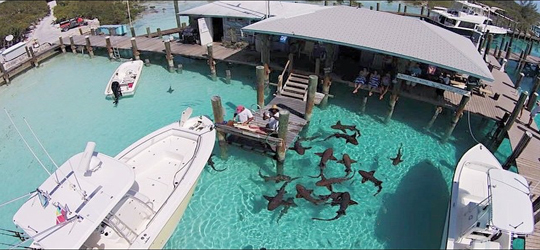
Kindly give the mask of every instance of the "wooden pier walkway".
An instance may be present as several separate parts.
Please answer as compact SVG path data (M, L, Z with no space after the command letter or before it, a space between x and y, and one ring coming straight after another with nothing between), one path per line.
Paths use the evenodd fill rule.
M528 55L525 60L526 63L539 64L540 62L540 57L532 56L533 55ZM519 53L511 52L509 58L509 60L515 61L519 61L520 55ZM501 54L501 58L505 58L506 53L504 50ZM490 51L490 55L495 56L494 53L495 52L492 48Z

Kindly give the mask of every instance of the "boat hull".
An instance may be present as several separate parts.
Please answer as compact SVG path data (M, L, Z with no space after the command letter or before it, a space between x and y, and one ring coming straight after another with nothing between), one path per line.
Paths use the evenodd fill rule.
M129 96L134 95L137 88L140 77L142 70L144 64L142 60L136 60L123 63L118 67L112 75L105 89L104 94L108 97L113 97L112 84L115 81L119 83L122 96Z

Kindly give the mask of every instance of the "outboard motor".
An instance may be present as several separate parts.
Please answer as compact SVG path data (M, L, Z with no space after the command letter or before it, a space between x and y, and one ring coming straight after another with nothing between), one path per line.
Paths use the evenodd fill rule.
M114 102L112 103L117 104L118 102L118 98L122 96L122 94L119 82L115 81L113 81L111 85L111 89L113 93L114 97Z

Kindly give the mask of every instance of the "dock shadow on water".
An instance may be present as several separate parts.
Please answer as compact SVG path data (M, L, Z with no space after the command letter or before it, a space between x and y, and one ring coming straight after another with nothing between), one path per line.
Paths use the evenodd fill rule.
M426 159L411 168L398 186L395 193L386 195L383 199L381 207L377 215L378 224L375 228L375 235L382 242L386 242L386 249L439 249L446 215L449 198L449 191L440 170L431 165Z

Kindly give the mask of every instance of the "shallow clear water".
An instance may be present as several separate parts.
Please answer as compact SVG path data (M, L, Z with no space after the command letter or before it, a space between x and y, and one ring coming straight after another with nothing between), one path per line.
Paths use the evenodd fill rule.
M335 216L338 208L326 205L316 206L296 198L297 207L293 207L277 222L281 210L266 211L267 202L262 195L274 196L281 184L266 183L257 175L260 168L264 175L274 175L275 163L266 157L229 146L228 159L213 158L218 169L227 168L225 172L216 172L209 167L204 171L189 206L166 248L202 249L213 248L257 249L262 248L301 248L324 249L349 248L439 248L454 167L462 154L475 143L470 134L467 113L459 122L449 143L440 145L439 140L450 122L451 112L446 110L439 117L430 131L423 130L435 110L431 105L403 98L397 103L393 119L389 124L382 123L386 113L387 99L379 101L376 94L368 102L365 114L359 114L361 95L352 95L351 88L335 83L330 92L335 95L325 110L315 107L312 122L305 130L305 136L319 135L323 138L337 131L329 128L340 119L343 124L354 124L363 132L357 147L338 139L316 140L302 143L313 148L301 156L290 150L286 156L285 174L302 178L288 185L286 198L296 195L294 187L298 182L320 195L330 193L325 188L315 187L316 180L306 176L318 174L319 157L314 154L333 146L335 156L340 159L344 152L359 162L352 165L355 170L376 170L375 176L384 182L382 192L375 197L376 188L370 183L362 183L357 172L353 180L333 186L336 191L349 191L358 205L349 206L346 216L332 222L312 221L312 217L330 218ZM14 121L38 156L50 170L54 169L22 120L24 116L58 165L83 150L87 141L96 141L96 150L113 156L141 137L178 119L185 107L192 107L195 115L212 115L210 98L215 95L221 96L227 118L231 118L237 104L250 106L256 103L255 72L253 67L217 64L218 81L214 82L207 76L208 68L204 61L174 58L185 66L183 74L168 73L163 56L153 56L150 61L159 64L144 68L137 92L134 97L121 99L117 108L103 96L105 85L120 62L110 62L104 55L93 58L68 53L44 62L40 68L33 69L13 79L10 86L0 86L0 106L5 107L13 116ZM28 151L5 115L0 115L0 176L3 180L3 190L0 195L0 203L30 192L48 176ZM10 218L22 202L16 202L0 209L0 228L14 229ZM481 128L481 119L471 115L470 125L476 138L482 141L493 126L493 121ZM328 177L344 176L343 166L330 161L324 175ZM389 158L394 157L400 144L403 144L404 162L394 167ZM506 140L495 155L502 161L510 151ZM223 78L226 67L231 68L233 80L227 85ZM0 235L0 243L11 243L17 240ZM140 27L156 25L155 21L143 22ZM166 92L170 86L175 90L171 93ZM213 153L219 154L217 143Z

